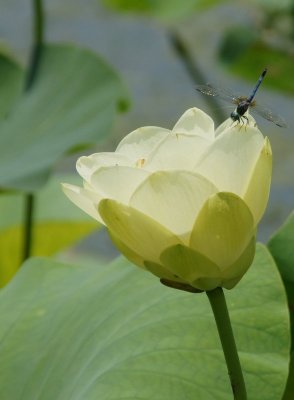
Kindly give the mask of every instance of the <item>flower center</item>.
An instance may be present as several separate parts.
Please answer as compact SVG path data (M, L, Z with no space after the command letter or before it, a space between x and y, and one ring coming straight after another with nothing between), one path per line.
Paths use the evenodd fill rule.
M138 168L142 168L144 165L146 160L143 158L139 159L138 159L136 163L136 165Z

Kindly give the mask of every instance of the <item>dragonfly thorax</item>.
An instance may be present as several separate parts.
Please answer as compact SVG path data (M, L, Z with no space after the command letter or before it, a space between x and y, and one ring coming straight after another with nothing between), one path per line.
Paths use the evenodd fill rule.
M243 116L245 119L244 115L247 111L250 105L250 102L247 100L242 100L238 105L236 109L230 115L232 120L240 122Z

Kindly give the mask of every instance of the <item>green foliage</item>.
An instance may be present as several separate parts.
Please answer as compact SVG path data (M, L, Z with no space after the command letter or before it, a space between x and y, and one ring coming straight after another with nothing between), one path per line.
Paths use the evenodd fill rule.
M293 1L291 0L250 0L250 2L255 4L265 9L266 10L276 12L281 10L290 12L293 7Z
M265 80L265 84L274 89L282 91L286 93L293 94L294 92L294 83L292 79L289 79L293 71L293 65L294 57L280 50L274 50L262 44L256 44L256 45L247 49L238 60L235 64L232 65L232 72L241 74L246 78L253 80L256 80L256 70L262 71L265 66L269 66L270 79ZM254 60L254 68L248 68L248 60Z
M246 49L255 42L259 34L254 29L250 29L247 27L238 27L230 29L225 32L220 45L219 52L220 57L223 62L228 63L232 63L238 59Z
M183 17L188 15L192 12L207 8L215 4L220 2L216 0L188 0L184 1L178 0L172 0L168 1L164 0L144 0L140 1L134 0L103 0L104 4L107 6L122 12L133 12L140 13L152 16L164 20L171 20Z
M294 211L289 217L285 223L275 235L271 239L268 244L268 247L272 254L276 262L283 280L286 289L288 300L291 320L292 342L291 356L290 371L286 391L283 400L290 400L294 398Z
M60 183L61 179L67 182L77 183L79 179L68 176L56 177L49 182L36 196L35 224L33 232L33 245L32 254L36 255L49 256L71 245L79 240L99 227L98 223L93 220L67 200L61 189ZM19 194L1 194L0 200L0 287L5 285L12 277L18 269L21 263L23 240L23 229L22 224L23 214L24 196Z
M275 49L268 46L259 40L259 33L249 28L237 28L229 31L224 36L219 52L220 58L235 75L240 75L249 80L256 81L258 73L257 71L262 71L266 65L269 69L270 79L265 79L263 84L277 90L292 94L294 93L294 80L288 78L292 75L294 56L280 49Z
M11 188L26 191L33 191L41 187L45 182L55 162L64 154L72 149L83 144L95 143L110 132L117 106L125 107L125 92L117 75L105 62L92 52L68 45L52 45L45 47L42 53L37 78L31 90L19 98L11 108L9 114L0 124L0 188ZM4 71L9 78L0 93L1 103L6 97L15 99L15 95L9 94L18 92L19 82L21 73L16 65L2 57L0 61L0 72Z
M135 268L122 259L104 267L97 265L69 266L43 259L32 259L26 263L12 282L1 291L0 310L0 359L0 374L3 383L0 387L0 398L13 400L39 398L43 400L140 399L170 399L227 400L232 396L223 355L209 303L205 294L190 294L163 287L152 275ZM263 246L259 246L254 264L239 285L233 291L226 291L227 299L250 400L276 400L281 398L287 377L289 352L288 313L284 289L271 256Z

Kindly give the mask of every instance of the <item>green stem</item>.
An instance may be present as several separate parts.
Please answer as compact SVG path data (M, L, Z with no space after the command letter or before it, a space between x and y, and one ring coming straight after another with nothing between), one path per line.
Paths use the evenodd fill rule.
M239 359L234 337L229 315L224 294L222 288L218 288L206 292L210 302L216 322L217 327L223 350L226 362L231 385L234 397L234 400L247 400L246 388Z
M27 194L25 197L25 205L24 226L24 234L23 255L23 261L30 257L32 247L33 229L33 221L34 199L34 195L32 194Z
M42 0L32 0L33 12L34 15L33 40L31 55L24 87L25 92L28 92L32 87L36 79L40 61L43 44L44 28L44 18L43 11ZM32 247L33 229L34 205L34 195L31 193L25 195L24 225L23 255L23 262L30 256Z
M192 80L195 84L205 84L206 80L205 76L197 65L184 41L176 31L171 30L168 34L170 42L175 52L178 56L185 68L188 74ZM227 115L224 114L215 98L211 96L203 96L203 100L207 103L208 107L212 110L216 121L218 125L222 123L226 118L227 120Z
M44 24L44 16L43 11L42 0L32 0L33 6L34 20L33 25L34 23L33 30L33 41L31 54L25 85L25 91L28 91L32 86L36 78L40 60L41 56L42 46L43 48Z

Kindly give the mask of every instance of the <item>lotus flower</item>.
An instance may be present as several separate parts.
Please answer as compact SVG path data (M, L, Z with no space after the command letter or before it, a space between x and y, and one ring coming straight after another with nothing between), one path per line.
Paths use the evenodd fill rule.
M272 159L270 144L256 126L255 122L249 115L249 123L243 126L227 120L215 131L213 120L202 111L192 107L184 113L172 130L152 126L139 128L126 136L119 144L115 152L99 153L77 159L77 170L83 179L83 188L63 183L63 190L72 202L105 226L118 249L133 263L142 268L148 270L161 279L188 285L200 290L211 290L217 287L233 288L251 265L255 253L256 229L267 205L271 181Z

